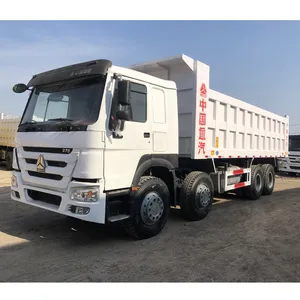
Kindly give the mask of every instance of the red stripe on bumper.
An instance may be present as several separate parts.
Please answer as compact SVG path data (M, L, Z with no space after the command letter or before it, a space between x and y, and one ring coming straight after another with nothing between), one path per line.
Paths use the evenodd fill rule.
M235 170L233 171L233 175L237 175L244 174L244 170L242 169L238 169L240 170Z
M234 188L238 188L243 187L245 186L245 182L240 182L242 183L238 183L234 185Z

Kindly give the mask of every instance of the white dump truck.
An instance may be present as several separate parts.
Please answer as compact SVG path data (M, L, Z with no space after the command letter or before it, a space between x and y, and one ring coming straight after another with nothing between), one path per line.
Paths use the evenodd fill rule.
M289 153L288 157L278 159L278 171L286 173L290 175L295 175L300 174L300 136L299 134L295 134L293 135L289 135Z
M20 119L21 118L8 115L1 113L0 116L0 160L5 162L6 167L8 170L12 170L13 153L13 149L15 146L16 138L16 134L20 120Z
M72 65L34 75L27 85L19 83L13 87L14 92L21 93L30 90L31 94L22 117L17 134L17 143L14 153L11 193L11 198L17 201L71 217L102 224L120 221L128 235L138 239L148 238L158 234L164 227L171 207L180 207L183 217L188 220L195 221L205 218L211 209L214 195L235 191L242 197L256 200L273 192L275 180L276 158L288 156L288 135L289 121L287 116L280 116L210 89L210 66L184 55L124 68L115 66L108 60L96 60Z

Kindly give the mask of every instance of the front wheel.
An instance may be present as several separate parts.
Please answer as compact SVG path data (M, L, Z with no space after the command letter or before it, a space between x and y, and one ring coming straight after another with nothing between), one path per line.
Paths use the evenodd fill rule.
M170 209L170 194L167 185L159 178L151 176L145 176L140 179L138 186L139 188L133 198L133 212L130 219L123 221L123 227L128 235L136 239L144 239L152 237L158 234L162 230L166 223Z

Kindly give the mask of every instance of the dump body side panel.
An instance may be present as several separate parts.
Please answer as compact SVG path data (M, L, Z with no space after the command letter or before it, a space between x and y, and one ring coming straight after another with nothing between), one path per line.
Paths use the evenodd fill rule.
M15 143L16 133L20 120L20 118L6 118L4 119L0 119L0 146L5 147L11 147L11 148L15 147Z
M167 80L172 80L177 84L178 104L179 144L179 155L186 158L199 159L213 158L284 157L288 156L288 137L289 121L288 117L280 116L245 102L223 94L210 89L210 66L184 55L133 66L133 69Z

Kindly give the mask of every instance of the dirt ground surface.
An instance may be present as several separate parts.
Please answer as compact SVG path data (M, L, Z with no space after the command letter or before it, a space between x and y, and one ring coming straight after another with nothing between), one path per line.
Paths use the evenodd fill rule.
M115 228L109 228L92 224L72 224L63 216L19 203L10 200L10 171L0 171L0 282L66 282L83 281L106 282L113 281L130 282L169 281L173 282L188 281L212 281L216 282L241 281L300 281L300 224L299 220L300 210L300 180L296 178L277 178L275 192L270 196L263 197L257 201L239 200L233 195L215 201L212 211L204 220L197 222L186 222L179 216L179 210L174 210L161 234L148 240L134 241Z

